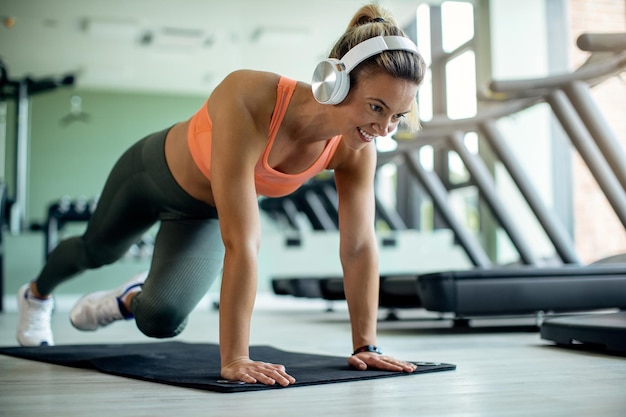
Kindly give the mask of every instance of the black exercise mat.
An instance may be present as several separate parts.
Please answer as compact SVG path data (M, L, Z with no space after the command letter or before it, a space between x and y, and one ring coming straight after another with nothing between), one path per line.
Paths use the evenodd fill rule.
M153 382L226 393L283 388L278 386L271 386L224 381L220 376L219 346L215 344L202 344L179 342L160 342L156 343L87 345L67 345L35 347L0 347L0 354L66 366L98 370L104 373ZM345 357L327 356L283 351L269 346L253 346L249 349L254 360L284 364L287 370L297 381L292 387L391 377L405 376L423 373L452 370L457 367L452 364L427 362L413 362L419 366L413 374L370 370L360 371L351 368L347 365Z

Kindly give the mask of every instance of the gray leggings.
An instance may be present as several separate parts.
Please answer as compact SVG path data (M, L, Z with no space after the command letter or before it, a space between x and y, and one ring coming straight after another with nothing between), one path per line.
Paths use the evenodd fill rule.
M137 142L121 156L109 175L95 210L83 235L69 238L61 242L51 253L35 284L41 294L49 294L61 283L84 271L115 262L149 229L158 221L160 222L149 273L142 291L133 298L131 309L139 329L148 336L162 338L175 336L184 329L188 316L222 271L224 252L215 208L188 195L173 179L166 162L164 152L166 130L151 135Z

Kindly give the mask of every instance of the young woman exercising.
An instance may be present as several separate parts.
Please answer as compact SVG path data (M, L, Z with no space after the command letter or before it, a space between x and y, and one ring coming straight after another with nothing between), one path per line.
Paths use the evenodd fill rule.
M216 87L203 107L189 119L139 141L123 154L109 175L98 204L83 235L65 239L54 250L37 278L19 289L18 342L23 345L53 345L50 321L53 304L52 291L60 284L87 269L100 267L118 260L155 222L160 222L149 274L135 277L118 289L90 294L80 299L69 315L73 325L80 330L94 330L116 320L134 318L139 329L148 336L160 338L173 337L183 330L188 316L221 272L219 335L222 378L252 383L290 385L296 381L282 365L259 362L249 356L250 323L257 287L257 259L261 238L258 196L279 197L290 193L323 169L333 170L339 199L340 254L350 318L354 353L347 361L354 368L412 372L416 366L381 354L376 345L376 332L379 286L378 255L374 226L374 176L376 165L375 138L391 133L402 119L417 127L416 92L426 70L423 59L386 10L372 4L360 8L326 60L318 65L311 85L266 72L243 70L231 73Z

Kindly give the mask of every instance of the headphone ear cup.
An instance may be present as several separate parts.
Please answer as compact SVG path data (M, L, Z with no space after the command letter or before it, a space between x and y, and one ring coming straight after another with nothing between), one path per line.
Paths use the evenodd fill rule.
M315 98L319 103L333 105L341 103L348 94L350 82L349 78L349 74L346 70L342 62L334 58L330 58L320 62L316 67L312 79L312 91Z
M343 70L339 75L340 82L338 86L336 94L333 98L332 103L328 103L334 105L339 104L346 98L350 89L350 76L347 71Z

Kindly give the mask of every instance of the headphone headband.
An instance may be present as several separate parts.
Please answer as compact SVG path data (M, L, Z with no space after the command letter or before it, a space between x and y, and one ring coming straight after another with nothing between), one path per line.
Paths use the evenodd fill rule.
M345 70L349 73L360 63L372 56L387 50L405 50L418 53L417 46L408 38L401 36L375 36L377 37L370 38L358 44L347 52L341 59L345 67Z
M388 50L405 50L419 54L417 47L410 39L402 36L378 36L368 39L358 44L352 48L339 60L332 58L327 59L319 63L316 68L313 75L312 86L313 95L317 101L323 104L338 104L343 101L349 92L350 84L349 73L359 64L370 57Z

